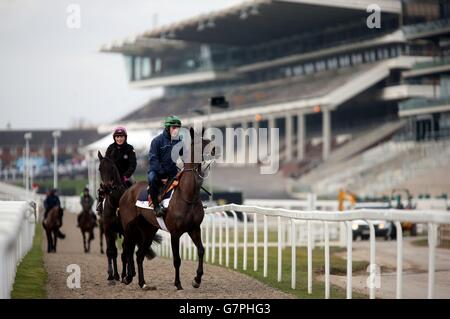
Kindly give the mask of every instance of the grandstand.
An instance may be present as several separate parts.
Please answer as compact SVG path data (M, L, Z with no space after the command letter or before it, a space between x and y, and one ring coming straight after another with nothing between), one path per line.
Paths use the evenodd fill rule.
M164 95L130 112L113 124L100 126L100 132L106 132L119 123L133 130L148 130L160 127L162 117L169 114L179 114L187 124L199 119L217 127L279 127L282 140L280 146L283 173L298 190L314 190L321 194L337 193L339 187L357 189L364 181L361 176L372 175L375 182L377 173L365 174L369 168L364 153L396 149L392 141L397 139L419 141L444 137L450 134L450 105L449 50L450 18L448 1L438 0L376 1L381 9L381 28L368 28L367 23L367 8L373 1L359 0L290 0L255 0L147 31L124 40L104 45L100 51L122 54L125 59L130 85L137 88L164 87ZM198 111L207 106L209 98L220 94L226 96L230 103L228 110L212 108L210 116ZM339 174L327 176L328 186L319 181L325 172L337 172L343 163L350 169L352 161L359 164L353 174L358 174L359 181ZM396 166L376 162L388 171ZM396 185L385 182L386 188Z

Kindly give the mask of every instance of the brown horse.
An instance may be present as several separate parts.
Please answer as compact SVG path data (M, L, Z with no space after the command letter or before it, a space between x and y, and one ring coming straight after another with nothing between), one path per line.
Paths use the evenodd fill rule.
M179 239L186 231L198 249L198 263L197 274L192 282L193 288L199 288L203 272L203 263L204 249L201 238L201 230L200 226L204 217L203 205L200 199L200 191L204 177L201 169L204 158L203 150L211 142L203 137L203 133L196 133L192 127L190 131L191 139L191 150L200 148L202 155L202 162L194 163L194 152L188 152L189 163L185 163L184 168L178 177L179 183L173 194L168 208L164 218L166 226L170 233L175 271L175 280L174 284L178 290L182 290L179 271L181 260L179 250ZM139 286L144 289L151 288L145 284L143 269L143 262L145 254L151 251L150 246L155 237L156 232L160 228L153 211L134 206L139 195L147 186L147 182L139 182L134 185L123 194L119 204L120 217L124 231L124 240L123 245L125 257L122 258L127 262L127 275L122 274L122 281L127 284L131 282L134 275L134 269L133 254L135 245L138 244L137 258L139 281ZM215 153L214 147L211 147L211 156Z
M48 244L47 253L56 252L57 240L60 227L61 227L60 210L61 209L59 206L55 206L48 212L47 216L43 221L43 226L45 230Z
M104 254L103 243L104 232L103 223L103 217L104 216L100 215L98 217L98 227L99 231L100 247L100 253L103 254Z
M100 161L99 168L102 184L105 194L102 216L103 230L106 241L106 252L108 263L108 280L111 284L115 280L119 280L120 278L117 268L117 253L118 255L116 244L117 234L121 235L123 233L120 222L117 215L117 210L119 206L119 201L122 195L126 191L126 186L122 183L118 169L112 160L104 156L98 151L98 157Z
M83 203L83 209L78 218L79 224L83 239L83 245L85 254L86 253L90 252L90 243L94 238L94 233L95 221L92 215L93 213L88 203ZM87 233L89 237L87 239L86 237L86 233Z

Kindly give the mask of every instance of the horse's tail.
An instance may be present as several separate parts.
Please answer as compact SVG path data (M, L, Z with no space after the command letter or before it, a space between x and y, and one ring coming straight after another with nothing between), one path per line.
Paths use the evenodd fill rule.
M150 260L156 257L157 256L155 252L150 245L147 249L147 250L145 255L148 260ZM162 242L162 236L156 233L153 239L152 243L161 244Z

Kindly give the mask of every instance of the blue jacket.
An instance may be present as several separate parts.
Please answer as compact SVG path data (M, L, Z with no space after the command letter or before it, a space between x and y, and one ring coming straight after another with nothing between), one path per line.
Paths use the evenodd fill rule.
M60 202L59 197L53 194L49 194L44 201L44 207L46 211L48 211L54 207L57 206L57 207L61 207L61 203Z
M156 172L160 178L172 178L177 174L178 170L176 166L176 162L172 161L171 155L172 149L175 145L181 142L182 143L181 139L172 140L168 131L164 129L163 133L154 138L151 143L149 154L149 172L152 171ZM182 152L179 153L182 155Z

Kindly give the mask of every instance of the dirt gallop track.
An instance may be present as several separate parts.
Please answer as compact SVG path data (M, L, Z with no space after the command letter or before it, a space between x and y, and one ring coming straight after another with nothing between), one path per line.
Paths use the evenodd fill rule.
M267 298L292 298L289 295L267 286L256 280L245 275L217 266L205 265L202 286L198 289L194 289L190 283L195 275L196 267L196 262L182 260L181 273L181 279L184 290L178 292L173 285L174 272L171 260L157 257L151 261L144 261L144 269L147 283L158 288L153 291L142 291L137 284L137 277L129 287L118 282L113 286L108 286L106 270L107 262L105 256L100 254L98 232L97 228L90 255L83 253L81 234L76 225L76 214L66 213L62 230L67 235L66 239L58 241L58 252L54 254L45 254L45 266L48 273L48 282L47 286L48 298L181 298L215 298L219 299L228 298L248 299ZM67 279L70 274L66 272L67 265L78 264L81 271L81 289L71 289L67 287ZM43 249L45 249L46 241L44 237ZM122 262L118 261L120 272Z

